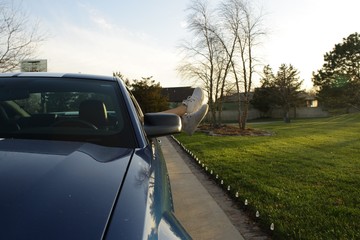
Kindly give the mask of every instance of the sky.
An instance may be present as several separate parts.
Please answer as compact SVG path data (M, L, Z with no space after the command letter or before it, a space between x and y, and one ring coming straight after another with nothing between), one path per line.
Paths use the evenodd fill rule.
M30 18L38 20L41 24L41 30L47 35L46 39L38 49L37 59L48 59L48 72L76 72L105 75L110 75L114 72L120 72L129 79L138 79L151 76L164 87L190 86L196 84L181 77L176 70L181 60L178 47L182 40L192 38L185 26L188 7L192 0L27 0L20 2ZM268 32L257 53L261 61L258 70L262 70L261 66L269 64L275 73L281 64L291 64L298 70L300 78L304 80L304 88L308 89L312 86L311 81L312 72L322 68L324 54L332 50L334 46L353 33L360 32L360 0L257 0L255 5L262 9L264 26ZM221 0L210 0L212 4Z

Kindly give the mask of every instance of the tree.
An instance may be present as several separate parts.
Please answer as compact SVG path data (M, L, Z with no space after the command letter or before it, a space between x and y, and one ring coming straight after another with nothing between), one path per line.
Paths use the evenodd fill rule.
M276 97L273 96L276 94L275 86L274 81L275 83L275 77L270 66L268 65L264 67L263 71L263 75L261 81L261 87L255 89L253 98L251 102L254 107L260 111L265 115L274 107L275 107L277 103L276 101Z
M295 107L304 100L301 95L304 91L300 89L300 88L304 80L300 80L298 76L299 74L297 70L291 65L282 64L279 69L276 75L274 75L270 66L269 65L265 66L263 72L264 74L261 80L262 85L261 88L263 92L266 92L266 95L257 96L253 101L262 102L267 101L270 105L274 106L278 106L282 108L284 118L284 122L288 123L290 122L290 118L289 114L291 107ZM266 99L258 99L262 96Z
M31 24L31 22L24 11L22 11L21 6L16 7L1 1L0 4L0 72L10 72L19 68L21 61L32 58L38 45L38 44L44 40L44 35L39 33L39 27L38 23Z
M257 13L250 3L249 1L241 0L225 0L220 6L220 14L224 22L223 28L234 41L234 53L231 53L231 57L232 69L238 94L238 111L239 127L243 130L245 129L248 116L248 110L251 98L251 94L253 83L253 78L255 71L256 58L254 52L255 48L260 42L261 36L265 34L265 31L262 26L262 13ZM240 93L242 90L244 98L243 100L243 104L241 104Z
M215 23L216 17L206 1L198 0L194 0L191 5L187 10L189 12L188 17L188 29L194 36L192 41L185 41L180 47L184 55L183 61L177 69L184 78L192 79L197 82L202 82L208 94L211 119L210 120L212 126L216 127L219 123L216 116L216 112L219 108L217 99L220 99L223 93L225 83L224 76L225 75L224 66L226 63L226 55L224 52L221 44L216 36L218 31Z
M133 80L131 81L119 72L114 72L112 75L118 77L125 82L125 83L129 88L136 99L141 108L144 113L154 112L158 112L163 111L168 109L168 101L167 97L161 94L162 87L161 87L160 83L156 83L156 81L152 79L152 76L144 78L144 77L140 80Z
M330 108L347 108L351 107L360 108L360 36L358 33L354 33L343 39L343 42L335 45L334 49L324 55L324 63L322 68L315 73L313 73L313 85L318 87L318 97L324 106Z
M261 16L256 16L249 3L242 0L225 0L219 4L215 10L210 10L208 2L200 0L194 0L189 10L190 14L188 20L188 28L194 35L193 42L187 42L182 48L186 54L185 57L186 61L179 67L179 71L186 77L203 81L205 87L208 91L210 112L211 112L213 126L217 126L221 124L221 111L222 99L226 89L231 84L230 81L235 79L235 84L239 98L238 99L238 109L239 127L245 130L247 118L255 64L255 58L253 52L255 46L258 42L260 36L264 33L261 28ZM244 99L243 109L241 109L240 92L243 91ZM233 73L233 78L230 78L229 73ZM220 113L216 119L216 111Z
M270 112L275 104L274 99L272 95L273 89L269 87L257 87L259 88L255 88L253 97L251 101L252 106L261 112L261 117L268 117Z

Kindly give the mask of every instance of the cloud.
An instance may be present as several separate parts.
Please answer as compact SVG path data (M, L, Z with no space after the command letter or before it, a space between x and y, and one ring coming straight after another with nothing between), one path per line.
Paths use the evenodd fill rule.
M66 4L73 7L69 9L64 9L59 6L55 10L45 11L44 22L51 35L39 49L37 58L48 59L48 71L55 72L78 72L91 74L110 75L115 71L120 71L127 77L131 79L138 79L151 76L163 86L167 87L187 84L180 81L179 77L176 72L176 67L178 63L178 58L174 44L167 37L173 33L167 30L165 36L160 36L159 31L153 30L149 30L151 26L142 28L136 27L138 24L131 24L127 21L112 14L104 14L102 6L97 7L89 2L79 1L74 2L67 0ZM57 14L60 10L61 14Z
M97 28L98 27L103 30L112 30L114 26L112 24L109 20L104 17L105 15L98 9L92 7L91 5L79 2L77 3L81 11L81 12L85 12L89 18L90 22L94 24Z
M102 16L95 10L90 10L90 18L96 25L102 29L107 30L112 30L113 28L112 24L111 24Z
M174 86L179 84L175 70L177 62L177 58L173 49L168 49L156 44L156 40L145 34L133 32L125 28L120 28L107 21L96 11L89 11L91 22L95 23L95 26L85 28L83 26L73 22L62 22L61 30L57 24L56 32L58 33L55 37L48 40L41 48L42 56L48 59L48 70L54 72L77 72L106 75L110 75L116 71L120 71L126 76L132 79L144 77L153 76L156 81L160 81L162 86Z

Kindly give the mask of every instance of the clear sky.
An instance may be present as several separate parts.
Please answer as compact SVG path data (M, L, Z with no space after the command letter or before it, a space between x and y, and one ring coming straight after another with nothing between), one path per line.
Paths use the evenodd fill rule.
M151 76L164 87L192 85L192 83L180 78L176 71L180 58L177 47L183 39L190 37L183 25L186 19L186 9L191 0L27 0L21 2L31 18L39 19L43 29L49 37L38 50L38 59L48 59L48 71L57 72L77 72L110 75L117 70L131 79L138 79ZM262 7L264 15L264 25L269 31L260 51L262 64L270 64L275 73L282 63L291 64L300 71L300 77L305 80L305 87L311 86L311 78L312 72L320 69L323 63L323 55L327 52L331 51L335 44L339 43L351 33L360 32L360 0L259 0L256 4ZM219 0L211 0L212 3Z

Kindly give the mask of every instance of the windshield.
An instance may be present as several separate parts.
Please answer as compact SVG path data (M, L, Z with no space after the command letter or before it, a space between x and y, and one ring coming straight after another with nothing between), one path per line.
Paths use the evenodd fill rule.
M5 138L24 138L81 141L90 142L102 145L128 147L134 143L134 138L131 132L130 121L121 96L119 87L117 82L85 79L53 78L8 78L4 79L0 79L0 137Z

